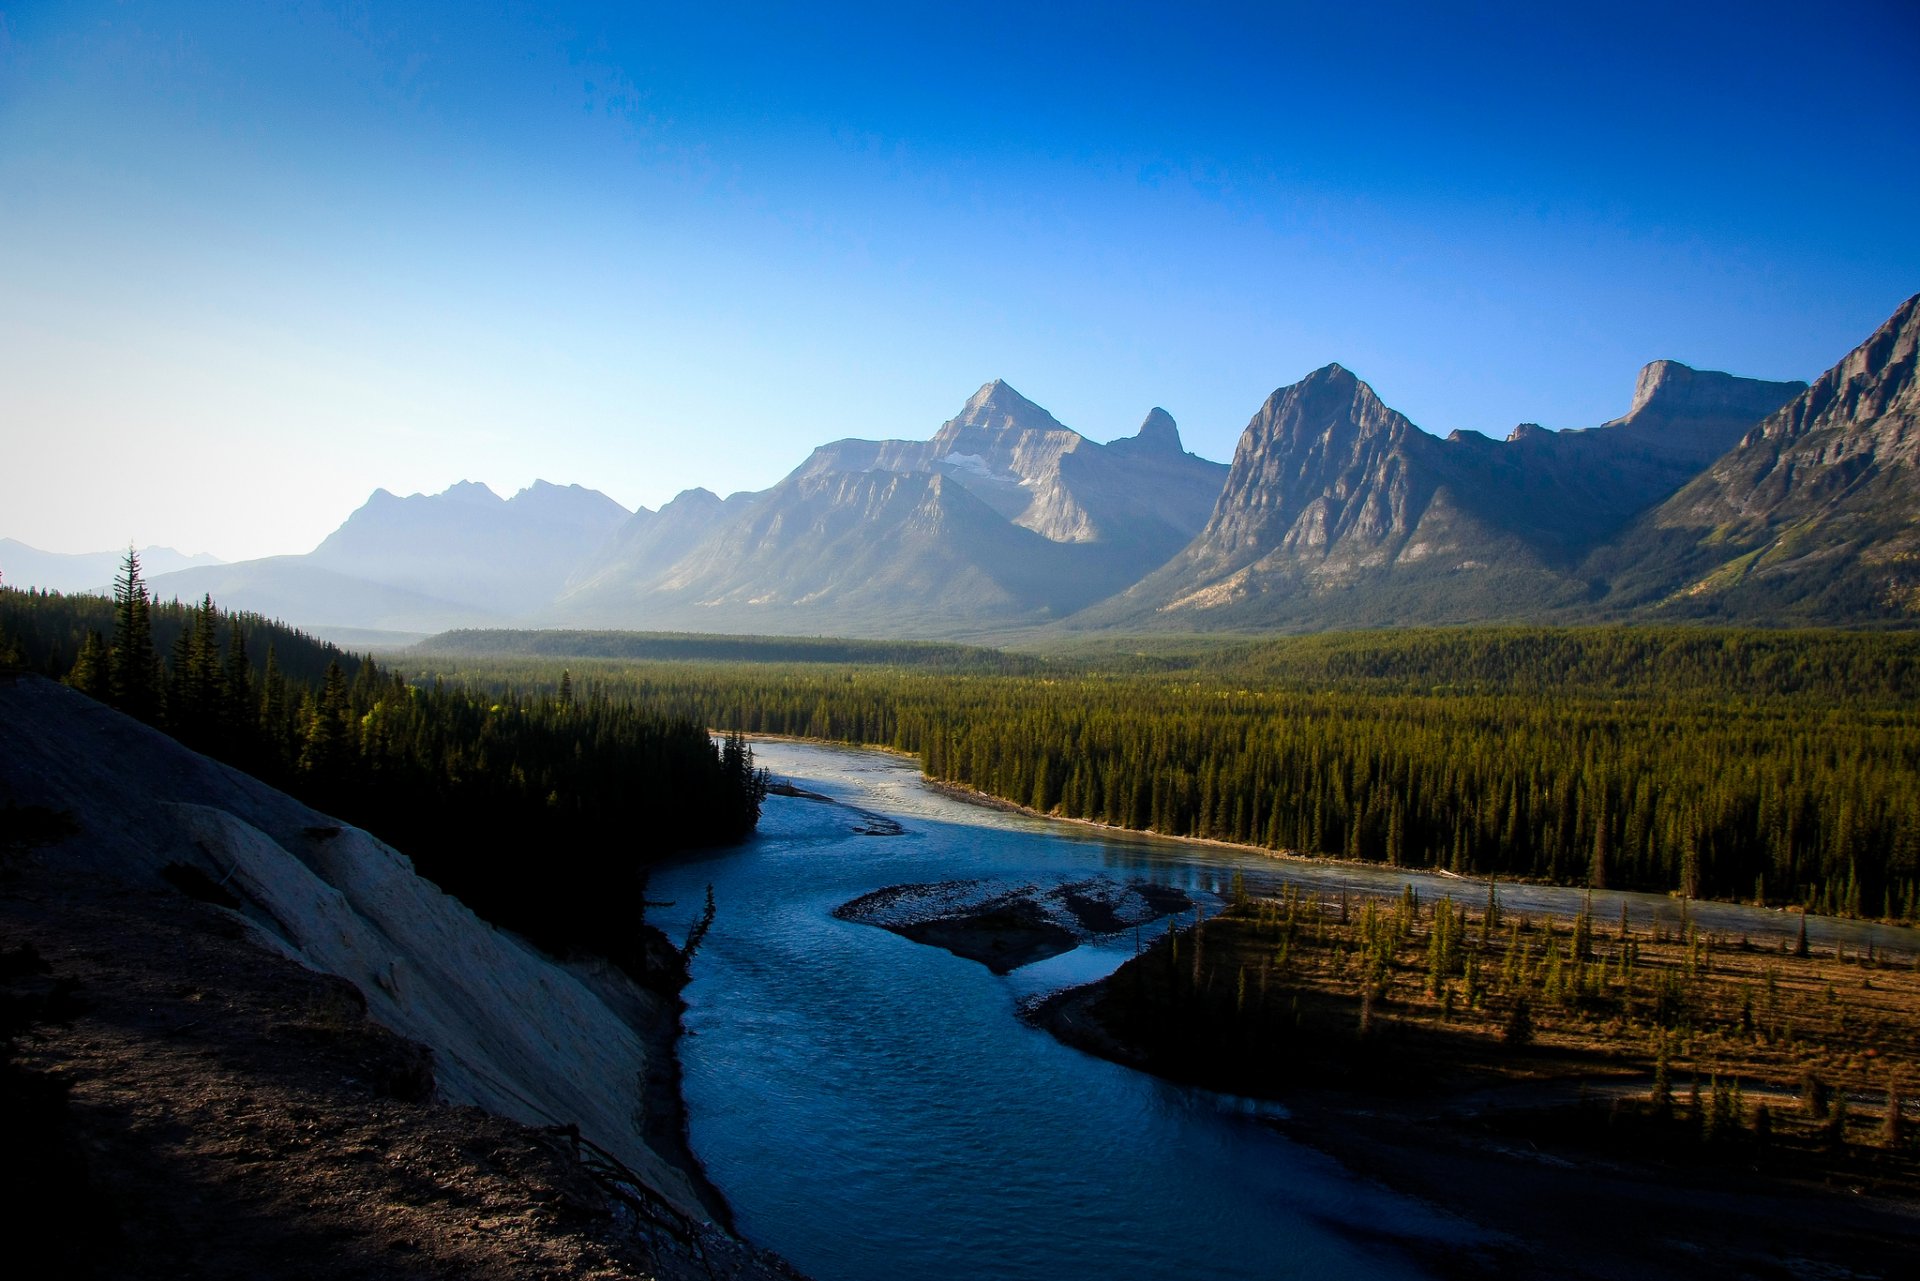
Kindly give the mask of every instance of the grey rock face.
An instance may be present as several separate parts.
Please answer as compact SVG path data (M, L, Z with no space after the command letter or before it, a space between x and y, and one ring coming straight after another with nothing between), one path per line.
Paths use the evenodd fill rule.
M1593 569L1610 580L1612 605L1671 614L1827 622L1906 618L1920 613L1920 386L1916 386L1916 349L1920 347L1920 295L1910 298L1869 338L1797 397L1746 433L1737 446L1630 530L1620 544L1596 556Z
M1595 430L1555 432L1524 422L1499 443L1477 432L1456 431L1443 441L1416 428L1348 370L1332 364L1271 395L1242 435L1226 485L1203 532L1164 568L1081 620L1089 625L1264 626L1371 625L1530 616L1579 603L1591 589L1576 571L1580 558L1684 483L1756 421L1805 386L1735 378L1662 360L1642 370L1630 413Z
M844 439L819 447L778 486L715 520L673 558L651 554L641 575L628 555L580 580L555 609L563 620L626 627L756 631L801 630L864 634L945 633L1060 617L1123 588L1170 556L1201 528L1227 468L1184 452L1171 417L1156 409L1139 436L1104 447L1073 431L999 379L983 386L928 441ZM637 546L656 536L622 531Z

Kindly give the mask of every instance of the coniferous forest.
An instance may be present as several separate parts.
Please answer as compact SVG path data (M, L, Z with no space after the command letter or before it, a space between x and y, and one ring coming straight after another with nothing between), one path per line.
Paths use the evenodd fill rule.
M373 832L411 855L418 869L487 918L557 951L583 948L639 965L647 865L674 850L741 839L754 828L766 782L738 735L716 745L702 723L568 682L536 694L478 692L438 681L411 685L396 672L258 616L224 613L209 600L193 605L154 603L130 556L112 598L0 590L0 663L51 675L325 811Z
M59 677L392 840L484 914L565 923L555 938L610 937L641 899L604 890L663 852L749 832L763 784L738 738L716 750L706 727L885 746L917 756L929 777L1051 814L1147 831L1394 865L1797 906L1857 917L1920 921L1920 637L1905 634L1668 628L1460 629L1095 646L1044 657L959 647L605 634L453 634L446 649L383 667L257 617L128 598L0 592L0 633L18 663ZM517 848L511 860L475 851Z
M1805 907L1840 915L1914 921L1920 909L1920 639L1901 634L1653 629L1538 630L1505 628L1302 637L1079 655L1022 675L875 664L634 663L570 659L610 693L725 729L881 745L918 756L927 776L1051 814L1142 830L1386 864ZM551 689L562 673L558 658L479 658L470 653L409 661L481 688Z

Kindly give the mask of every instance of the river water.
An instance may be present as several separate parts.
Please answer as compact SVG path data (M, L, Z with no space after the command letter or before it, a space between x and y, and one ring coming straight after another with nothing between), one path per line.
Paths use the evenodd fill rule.
M754 743L755 757L778 777L837 802L770 796L755 840L658 871L654 920L681 937L712 884L718 916L694 963L682 1056L693 1149L734 1208L739 1229L820 1281L1178 1279L1423 1276L1409 1243L1477 1240L1475 1226L1364 1180L1260 1122L1266 1106L1172 1085L1069 1049L1016 1018L1022 999L1106 975L1134 951L1133 937L1094 944L1006 975L871 926L836 920L831 909L874 889L903 883L985 878L1046 885L1093 876L1161 881L1208 900L1239 870L1255 893L1294 884L1393 894L1405 884L1479 904L1485 887L1440 877L1296 860L1051 822L969 804L927 788L912 761L859 749L770 740ZM1797 918L1727 905L1693 905L1706 927L1757 938L1797 929ZM1814 919L1812 939L1911 950L1911 932ZM1624 899L1638 927L1654 916L1678 922L1679 904L1649 895L1595 895L1595 915L1611 922ZM1501 886L1502 906L1525 911L1578 911L1577 891ZM874 814L895 820L898 835L872 835Z

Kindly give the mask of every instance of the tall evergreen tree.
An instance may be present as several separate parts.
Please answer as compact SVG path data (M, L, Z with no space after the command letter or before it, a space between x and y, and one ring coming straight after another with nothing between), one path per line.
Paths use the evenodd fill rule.
M88 629L75 663L67 678L68 685L91 697L105 701L110 694L109 663L108 651L99 631Z
M347 681L338 661L333 661L327 667L321 692L314 705L306 727L305 740L300 760L300 769L324 783L336 782L345 771L351 746L348 719L350 705Z
M143 579L138 554L130 545L114 584L114 638L109 660L109 690L113 704L127 714L150 723L158 718L161 687L158 656L154 648L150 594Z

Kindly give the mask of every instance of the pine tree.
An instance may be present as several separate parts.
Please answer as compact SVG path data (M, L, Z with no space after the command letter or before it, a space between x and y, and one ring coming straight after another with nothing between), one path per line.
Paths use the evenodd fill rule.
M292 730L292 707L289 701L287 683L278 663L276 646L270 639L261 684L259 720L260 729L272 755L285 763L291 764L293 755Z
M333 660L327 668L321 693L308 720L300 764L302 770L323 780L333 781L344 773L351 745L348 718L350 707L347 684L338 660Z
M149 590L140 573L141 568L137 552L129 547L114 585L114 638L109 659L109 689L112 703L126 714L151 722L158 718L160 693L159 660L154 648Z
M73 668L66 679L66 683L80 692L104 701L110 694L109 656L106 645L98 631L89 628Z
M222 676L221 713L223 735L229 744L235 745L252 740L254 723L254 695L252 670L246 654L245 639L238 617L230 619L226 654Z
M1501 1034L1506 1044L1517 1047L1526 1045L1533 1039L1534 1031L1529 1000L1523 995L1515 999Z

